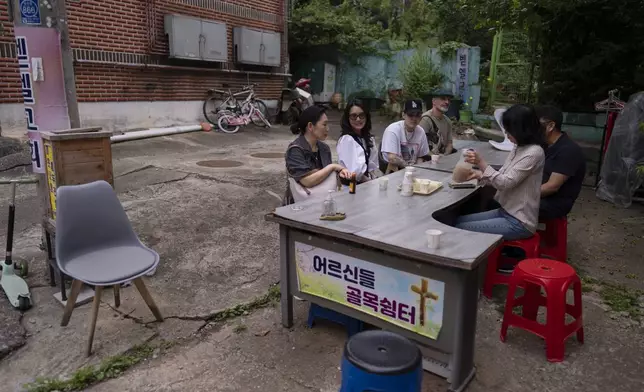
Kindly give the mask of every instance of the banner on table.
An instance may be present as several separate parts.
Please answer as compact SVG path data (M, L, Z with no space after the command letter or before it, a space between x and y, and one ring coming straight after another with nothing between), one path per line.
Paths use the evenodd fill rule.
M299 291L305 293L330 300L376 317L429 338L436 339L442 327L445 283L443 282L401 271L298 242L295 242L295 252Z

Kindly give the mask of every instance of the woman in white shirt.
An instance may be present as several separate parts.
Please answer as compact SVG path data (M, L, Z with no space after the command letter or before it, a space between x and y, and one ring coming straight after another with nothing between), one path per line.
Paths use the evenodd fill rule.
M376 172L378 165L378 153L375 139L371 134L371 117L369 112L360 100L354 100L346 106L341 123L341 136L337 144L338 163L351 172L356 173L358 183L362 183L368 181L377 177Z

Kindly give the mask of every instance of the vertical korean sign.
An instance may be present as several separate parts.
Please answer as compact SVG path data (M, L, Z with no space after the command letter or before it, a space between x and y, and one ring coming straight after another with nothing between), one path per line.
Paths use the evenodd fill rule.
M458 96L465 102L469 102L469 91L468 76L469 54L469 48L459 48L457 51L456 61L457 69L456 94Z
M25 105L25 113L32 154L33 171L37 173L45 173L44 152L40 132L65 129L69 128L69 120L64 88L60 42L59 36L56 29L39 27L15 26L15 37L23 100ZM25 14L30 17L35 18L34 13L30 11ZM24 19L25 15L21 8L21 13Z
M326 299L352 308L429 338L436 339L442 327L445 284L439 281L390 268L295 241L296 266L299 291Z

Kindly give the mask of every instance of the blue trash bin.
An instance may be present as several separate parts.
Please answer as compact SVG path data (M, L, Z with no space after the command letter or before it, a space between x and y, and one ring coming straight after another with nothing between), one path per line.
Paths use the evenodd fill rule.
M418 347L406 338L391 332L380 330L372 330L359 333L350 338L345 345L342 363L342 383L340 392L420 392L422 379L422 356Z

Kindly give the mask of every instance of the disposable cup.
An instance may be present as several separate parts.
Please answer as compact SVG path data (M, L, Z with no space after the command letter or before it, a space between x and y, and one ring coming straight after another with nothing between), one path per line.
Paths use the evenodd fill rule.
M388 187L389 180L390 179L386 177L382 177L378 179L379 183L379 187L380 191L386 191Z
M427 238L428 242L428 247L431 249L435 249L439 248L440 244L440 240L443 233L441 230L433 229L431 229L426 231Z
M431 163L435 164L439 162L440 156L441 155L435 154L433 155L431 155Z
M431 182L430 180L422 179L420 181L419 179L420 191L422 193L429 193L429 191L431 187Z

